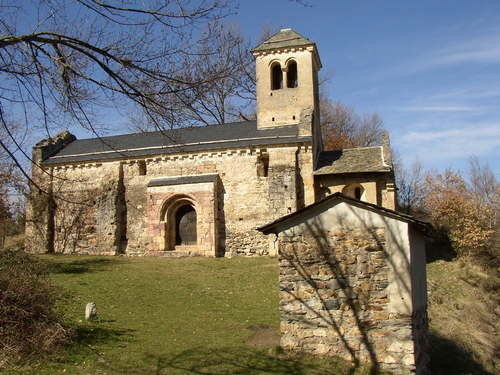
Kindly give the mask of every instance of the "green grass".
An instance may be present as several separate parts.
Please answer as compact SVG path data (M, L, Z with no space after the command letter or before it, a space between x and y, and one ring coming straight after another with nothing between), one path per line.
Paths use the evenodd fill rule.
M243 342L255 331L255 327L268 327L278 333L278 264L274 258L244 258L222 259L194 258L179 259L71 256L41 256L49 265L55 283L63 289L65 296L58 307L76 332L75 344L45 360L28 364L5 372L7 374L169 374L209 374L213 375L288 374L314 375L327 374L364 374L366 369L353 369L343 361L314 359L309 357L290 357L271 347L250 347ZM99 320L91 323L83 320L86 302L96 302Z

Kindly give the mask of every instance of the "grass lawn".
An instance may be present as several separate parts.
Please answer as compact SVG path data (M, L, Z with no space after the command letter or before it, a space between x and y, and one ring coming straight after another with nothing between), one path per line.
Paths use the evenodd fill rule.
M338 375L367 373L365 369L352 370L346 362L286 356L275 349L279 323L278 306L278 264L275 258L235 258L231 259L191 258L180 259L72 256L41 256L49 264L55 283L61 287L66 295L59 307L77 333L75 344L47 360L6 371L5 374L178 374L244 375L257 374ZM96 303L99 321L85 322L84 317L85 304L92 301Z

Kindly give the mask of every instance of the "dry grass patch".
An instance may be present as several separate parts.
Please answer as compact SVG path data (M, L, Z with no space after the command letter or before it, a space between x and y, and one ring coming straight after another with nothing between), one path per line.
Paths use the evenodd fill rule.
M495 275L469 263L465 259L449 262L437 261L428 265L429 314L433 348L431 352L432 356L433 374L478 374L497 373L499 364L498 351L498 333L499 325L498 314L499 298L498 294L499 280Z

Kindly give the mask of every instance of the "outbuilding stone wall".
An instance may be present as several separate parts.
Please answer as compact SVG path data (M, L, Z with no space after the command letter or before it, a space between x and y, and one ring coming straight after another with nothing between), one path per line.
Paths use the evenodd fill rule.
M424 348L427 329L427 319L424 308L411 315L391 311L390 304L392 296L390 291L391 273L386 247L386 229L374 226L368 230L353 227L335 231L324 231L318 236L318 228L311 228L312 235L305 230L279 233L280 287L281 344L285 348L320 355L335 355L360 363L366 362L397 374L425 374L427 359Z

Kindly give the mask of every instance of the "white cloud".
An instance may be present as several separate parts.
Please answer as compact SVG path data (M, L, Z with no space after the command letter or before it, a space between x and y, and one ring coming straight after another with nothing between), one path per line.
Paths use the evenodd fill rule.
M470 87L458 89L443 91L445 92L436 92L430 95L426 96L427 101L431 101L440 100L438 101L447 100L460 101L471 100L484 99L495 98L500 97L500 88L487 88L484 84L474 87Z
M431 106L412 106L400 107L399 109L404 111L437 112L448 112L477 111L481 109L480 107L466 106L450 106L435 105Z
M468 62L489 63L496 63L500 62L500 39L496 39L486 44L467 48L469 49L447 50L443 51L428 62L431 67L433 66L448 65Z
M458 159L464 159L471 155L486 156L493 156L499 153L500 147L500 123L492 123L486 124L482 124L468 125L464 127L442 130L429 130L411 131L398 137L395 142L403 153L407 150L412 154L416 156L424 162L433 164L437 161L452 161Z
M407 71L413 73L418 71L438 68L453 65L467 63L500 63L500 33L498 29L493 32L489 32L483 35L466 40L462 40L441 48L437 49L425 54L406 67Z

